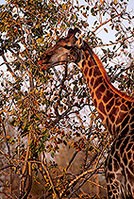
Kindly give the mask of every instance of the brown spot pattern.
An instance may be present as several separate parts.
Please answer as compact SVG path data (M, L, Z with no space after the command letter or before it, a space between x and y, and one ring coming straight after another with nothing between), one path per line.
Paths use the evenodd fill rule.
M102 77L98 77L95 81L95 83L93 87L94 90L97 86L98 88L98 86L102 81Z
M101 112L106 115L105 109L103 104L104 103L100 102L99 107L98 107Z
M84 70L84 73L86 77L88 71L88 67L87 66Z
M114 104L114 98L106 105L106 109L108 113L113 106Z

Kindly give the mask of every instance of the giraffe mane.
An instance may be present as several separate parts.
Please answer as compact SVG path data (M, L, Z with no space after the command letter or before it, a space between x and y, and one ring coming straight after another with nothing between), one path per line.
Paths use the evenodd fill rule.
M103 76L103 77L110 88L116 93L123 98L128 101L134 102L134 97L132 96L127 95L125 92L122 92L113 86L109 80L107 73L101 61L98 57L91 49L89 46L91 52L92 51L92 54L90 51L90 55L91 54L93 58L100 70Z

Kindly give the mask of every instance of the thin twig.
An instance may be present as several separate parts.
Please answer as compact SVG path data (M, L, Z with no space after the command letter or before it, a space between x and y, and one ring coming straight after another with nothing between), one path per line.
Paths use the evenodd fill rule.
M119 14L118 14L112 17L106 21L105 21L98 26L95 30L91 32L90 36L91 38L91 35L95 32L101 27L111 21L115 18L123 14L121 13Z
M133 35L130 36L119 40L118 41L107 44L103 44L95 46L95 48L99 47L110 46L115 45L119 43L122 43L127 40L133 37Z
M55 198L59 199L59 197L57 191L54 186L51 176L46 166L42 161L41 164L42 168L46 173L52 188L54 195Z
M3 119L0 117L0 121L1 121L4 134L4 137L7 148L8 150L8 154L10 158L11 156L10 151L10 147L7 140L7 135L4 123Z
M2 57L3 59L6 64L8 70L14 78L16 81L17 79L18 78L9 65L3 52Z
M111 82L115 80L116 80L116 79L119 75L125 71L126 71L131 68L134 68L134 65L130 65L129 67L122 69L121 69L119 73L114 76L110 79L111 81Z
M4 194L6 196L11 199L15 199L14 198L11 194L10 196L10 193L0 191L0 194Z
M70 196L68 197L71 198L74 193L79 189L81 188L79 187L81 187L86 183L88 179L92 177L96 172L97 171L103 171L103 169L98 169L101 168L102 164L103 166L103 161L100 166L97 168L93 170L92 169L91 172L92 172L91 175L86 178L74 191L72 191ZM89 172L86 172L88 173L84 172L85 174L83 177L89 173L91 173ZM76 182L74 182L73 184L74 186ZM90 170L89 170L87 171L91 171ZM71 181L70 185L71 183L72 183ZM79 180L79 179L78 178L78 180ZM71 185L71 186L72 186L73 185Z
M75 158L78 153L78 151L75 151L71 159L67 165L67 168L66 166L65 171L67 171L71 165L71 164Z
M0 167L0 171L1 171L10 167L14 167L14 165L12 164L5 166L1 168Z
M29 132L28 138L28 142L26 155L25 162L24 166L22 170L22 175L24 175L25 174L28 161L30 148L31 136L31 132Z
M94 169L90 169L84 172L75 178L65 189L61 192L60 197L61 198L65 195L67 190L71 187L77 184L80 179L85 177L87 174L92 173L91 175L92 175L101 167Z

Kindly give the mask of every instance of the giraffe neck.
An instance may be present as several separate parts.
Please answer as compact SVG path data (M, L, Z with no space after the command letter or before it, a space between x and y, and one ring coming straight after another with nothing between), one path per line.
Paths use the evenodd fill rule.
M81 61L78 64L82 71L84 75L86 80L95 106L100 118L101 118L104 125L111 134L115 137L116 137L119 132L123 129L123 120L127 122L127 118L129 114L132 110L131 110L134 105L134 98L132 98L123 93L118 90L109 82L107 74L101 62L97 56L91 49L85 41L82 51L83 51L83 57Z

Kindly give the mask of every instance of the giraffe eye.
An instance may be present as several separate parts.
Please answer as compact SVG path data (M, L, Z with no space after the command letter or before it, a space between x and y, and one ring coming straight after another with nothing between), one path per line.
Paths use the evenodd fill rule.
M68 49L68 50L72 48L72 46L65 45L64 48Z

